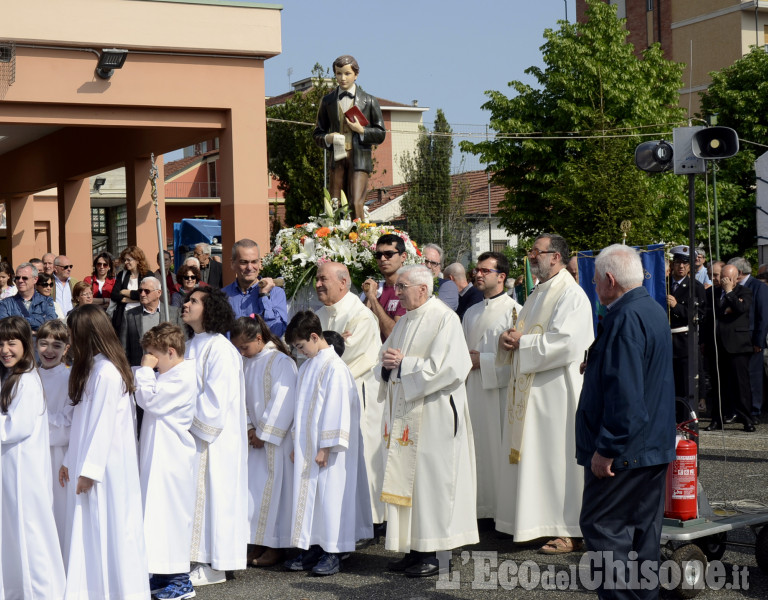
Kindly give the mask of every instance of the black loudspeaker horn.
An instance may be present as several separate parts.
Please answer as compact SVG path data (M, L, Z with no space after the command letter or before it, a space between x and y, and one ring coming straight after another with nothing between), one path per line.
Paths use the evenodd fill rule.
M727 158L734 156L739 152L739 140L738 135L734 129L727 127L716 126L706 128L694 134L692 141L692 151L694 156L707 160L713 160Z
M673 164L673 146L669 143L663 140L655 140L641 143L637 147L635 153L635 162L638 168L644 171L651 172L662 172L671 168Z

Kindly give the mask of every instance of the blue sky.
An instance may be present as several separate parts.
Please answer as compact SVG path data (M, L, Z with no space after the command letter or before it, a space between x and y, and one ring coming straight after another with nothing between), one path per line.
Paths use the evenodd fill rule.
M317 61L327 68L339 54L353 54L362 68L357 82L369 92L392 101L408 103L417 98L420 106L431 108L424 116L425 125L431 126L437 108L442 108L456 132L458 124L483 126L488 122L488 112L481 109L485 90L507 90L508 81L517 79L533 83L524 72L527 67L540 64L544 29L558 27L557 21L565 18L565 0L388 0L384 2L327 0L286 0L282 5L282 54L265 62L266 94L275 95L289 91L288 69L292 69L291 82L307 77ZM575 20L575 0L567 0L568 19Z

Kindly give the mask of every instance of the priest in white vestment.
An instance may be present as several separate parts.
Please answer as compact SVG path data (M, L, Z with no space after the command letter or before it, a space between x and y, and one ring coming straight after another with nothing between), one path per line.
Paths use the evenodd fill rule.
M317 575L332 575L340 570L340 553L355 551L355 541L372 537L372 522L360 428L360 405L354 380L347 366L322 336L322 327L316 314L304 310L293 317L286 331L286 340L309 359L299 368L294 425L294 486L293 493L292 546L308 550L285 565L292 570L310 570Z
M57 600L63 598L65 587L64 566L52 506L51 469L48 424L42 385L36 369L20 374L7 412L0 412L0 439L2 446L2 573L0 581L6 599ZM5 376L9 371L3 368Z
M472 361L472 368L466 382L468 403L474 437L477 472L477 518L496 518L497 487L503 454L502 449L502 426L505 413L507 389L510 377L510 364L497 364L497 359L499 335L514 325L522 307L506 293L505 285L509 272L509 260L500 252L485 252L479 256L476 271L475 287L483 293L483 301L469 307L465 313L462 325Z
M570 255L567 242L559 235L543 234L537 238L529 255L532 273L539 278L539 282L518 316L516 326L501 334L498 362L511 364L504 429L496 524L497 530L511 534L517 543L546 536L553 538L540 549L545 553L564 553L579 549L581 533L579 523L583 485L583 473L575 459L575 417L583 378L579 371L587 350L594 339L591 308L588 297L565 268Z
M404 571L407 576L424 577L448 571L448 564L431 553L448 551L461 545L477 543L475 453L464 382L471 368L471 362L458 315L434 296L432 272L420 264L400 268L396 289L401 302L408 312L397 323L382 348L382 356L375 373L381 378L379 399L385 404L385 441L387 445L387 458L381 498L386 504L387 524L386 549L406 553L404 558L389 565L391 571Z
M168 323L163 323L148 330L141 342L145 351L140 368L135 371L136 403L144 410L140 439L140 476L144 516L144 526L149 572L153 574L152 589L164 589L172 583L176 586L189 586L190 557L189 550L191 541L195 487L194 470L196 454L195 440L190 430L195 414L197 391L195 362L184 359L185 347L184 335L179 327Z
M372 311L365 306L356 295L350 292L351 278L347 267L340 263L329 262L319 265L316 277L316 290L319 300L325 305L316 311L324 330L333 330L345 338L345 348L342 358L354 377L361 404L361 417L360 426L362 434L373 523L380 524L385 520L384 505L380 498L384 471L384 445L382 439L384 416L384 404L378 401L378 382L375 377L374 368L378 361L381 344L378 321Z
M245 396L242 360L237 350L223 334L230 330L234 321L234 314L224 293L210 286L195 289L184 304L182 319L195 334L186 344L186 357L195 361L198 394L195 415L191 429L196 445L194 516L191 549L191 561L196 564L190 574L193 587L226 582L225 571L245 569L246 562L248 530L247 507L247 442Z

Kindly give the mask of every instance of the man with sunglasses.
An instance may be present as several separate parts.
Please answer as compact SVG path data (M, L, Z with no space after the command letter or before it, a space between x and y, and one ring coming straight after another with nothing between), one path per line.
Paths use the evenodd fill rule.
M29 263L23 263L16 268L15 284L17 288L17 294L0 301L0 319L10 316L18 315L24 317L29 323L34 333L45 322L57 318L53 300L38 293L35 288L38 276L38 270Z
M472 362L472 369L467 377L466 386L475 447L477 475L477 518L496 518L497 488L502 455L499 451L502 446L502 424L505 420L507 389L510 379L510 364L496 364L500 335L515 323L522 306L506 293L505 285L509 272L509 260L500 252L484 252L478 258L475 287L481 295L481 302L470 306L464 315L462 326Z
M388 338L396 322L406 313L406 309L401 305L400 300L395 290L395 286L398 277L397 272L404 263L407 256L403 239L394 234L384 234L377 241L374 254L380 272L384 278L383 282L377 282L371 278L364 282L361 298L378 319L382 342Z
M503 425L502 444L503 452L498 487L496 529L514 536L516 543L543 537L553 537L539 550L547 555L579 551L581 533L579 522L583 484L582 469L576 464L574 423L582 382L580 365L594 337L591 305L585 292L565 269L570 253L566 239L554 234L541 234L528 253L532 272L540 281L519 312L517 322L500 336L499 364L510 363L511 370Z
M125 314L119 335L120 340L125 350L130 366L140 366L144 352L141 344L141 340L144 334L163 320L160 305L162 296L161 283L156 277L150 276L142 279L138 290L140 306L128 310ZM174 306L168 306L169 323L182 326L180 309Z
M54 260L54 286L52 290L52 298L58 304L61 309L63 314L66 315L73 309L72 295L72 291L77 281L71 275L73 266L68 258L64 255L59 255Z

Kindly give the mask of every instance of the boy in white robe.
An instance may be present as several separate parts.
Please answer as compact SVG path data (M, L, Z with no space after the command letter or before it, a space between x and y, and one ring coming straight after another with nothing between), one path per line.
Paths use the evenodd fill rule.
M296 314L286 329L286 340L309 359L300 367L294 422L294 485L291 545L307 550L284 565L291 570L311 570L316 575L332 575L340 571L340 554L354 550L356 540L372 537L372 520L360 427L360 404L355 383L347 366L325 340L320 320L313 312L305 311Z
M150 583L151 592L160 600L189 598L195 595L189 576L194 494L195 489L194 466L196 451L195 441L189 430L194 419L196 395L195 363L184 359L185 337L180 327L167 323L162 323L148 330L141 340L145 352L140 367L135 371L136 402L144 411L140 439L140 476L144 515L144 527L149 572L153 574Z
M68 392L69 369L64 362L64 358L69 348L69 332L67 326L59 320L52 320L44 323L37 332L36 348L40 363L39 373L46 399L52 472L53 510L62 552L64 542L66 522L67 493L65 487L61 486L58 480L58 473L68 449L73 409Z

